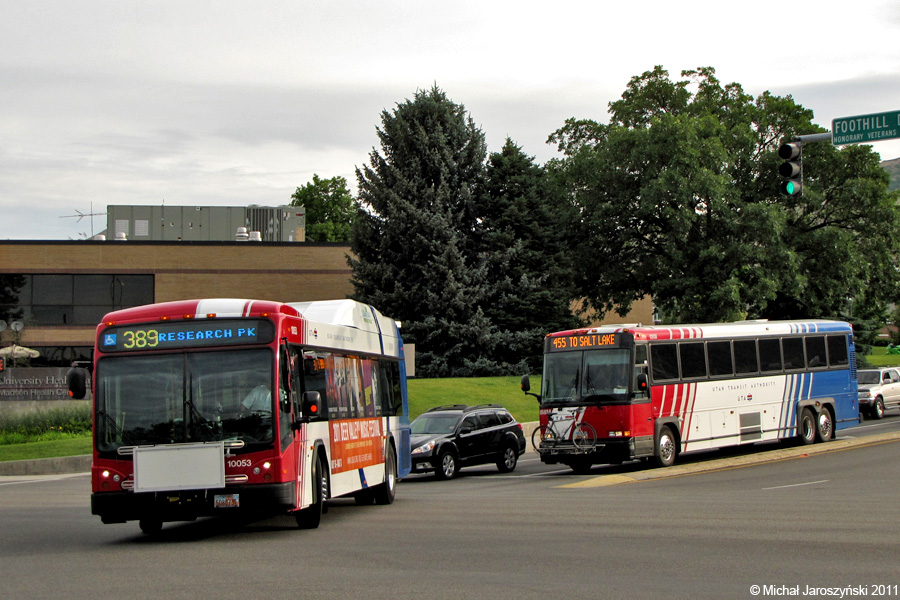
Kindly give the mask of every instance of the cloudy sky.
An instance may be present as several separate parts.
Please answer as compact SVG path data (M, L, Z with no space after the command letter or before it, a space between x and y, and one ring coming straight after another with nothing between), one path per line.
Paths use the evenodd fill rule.
M78 219L69 215L103 213L111 204L269 206L288 203L292 192L318 174L322 177L344 176L355 190L355 168L368 163L383 113L435 84L464 107L486 136L490 151L499 151L508 136L541 163L557 155L545 139L570 116L608 122L607 104L619 98L630 78L661 64L676 78L682 70L712 65L722 83L737 82L755 96L764 91L787 95L815 112L815 122L829 129L833 118L900 109L900 3L895 0L702 1L436 0L264 0L257 2L221 0L0 0L0 239L80 239L105 229L106 216ZM885 141L873 145L884 159L900 157L900 141Z

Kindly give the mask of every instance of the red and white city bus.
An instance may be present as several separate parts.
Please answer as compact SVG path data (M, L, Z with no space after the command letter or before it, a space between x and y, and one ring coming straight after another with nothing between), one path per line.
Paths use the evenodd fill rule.
M859 423L855 351L851 325L837 321L812 320L788 322L755 321L702 325L640 326L606 326L551 333L545 339L541 394L532 394L540 400L540 425L531 439L543 462L565 464L580 473L596 464L616 464L636 458L655 459L661 467L673 464L680 453L798 436L804 444L831 439L836 431ZM522 389L530 394L529 377L522 377Z
M409 424L403 344L396 324L372 307L349 300L291 303L238 299L204 299L153 304L108 313L98 327L92 376L93 418L92 510L105 524L138 520L144 533L158 533L163 522L194 519L199 516L253 513L295 515L299 527L316 528L328 499L351 495L359 503L392 503L398 479L410 473ZM71 369L68 377L71 396L85 397L88 373L83 369Z

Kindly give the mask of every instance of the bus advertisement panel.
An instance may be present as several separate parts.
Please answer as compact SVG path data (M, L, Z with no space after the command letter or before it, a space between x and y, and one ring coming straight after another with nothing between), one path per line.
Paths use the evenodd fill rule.
M143 306L109 313L98 327L92 377L94 427L91 506L105 524L139 520L142 531L157 533L164 522L240 513L293 514L301 527L318 527L324 505L333 497L352 496L360 503L392 503L398 479L410 473L409 423L403 346L396 323L369 306L348 300L294 304L240 299L205 299ZM71 369L68 376L71 396L84 397L89 376L83 369Z
M854 339L850 325L844 322L812 320L792 322L754 321L706 325L640 326L608 326L547 334L541 393L535 395L541 403L540 424L532 440L544 463L563 463L580 472L596 464L615 464L636 458L653 459L661 466L673 465L679 453L793 437L806 444L830 440L837 431L859 423ZM523 391L531 393L527 375L522 382Z

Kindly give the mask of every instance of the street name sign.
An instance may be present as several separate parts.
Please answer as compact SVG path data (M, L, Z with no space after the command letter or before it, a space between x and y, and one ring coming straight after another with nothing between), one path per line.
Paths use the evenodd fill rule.
M900 138L900 111L891 111L872 114L832 119L832 145L841 145L872 142L896 138Z

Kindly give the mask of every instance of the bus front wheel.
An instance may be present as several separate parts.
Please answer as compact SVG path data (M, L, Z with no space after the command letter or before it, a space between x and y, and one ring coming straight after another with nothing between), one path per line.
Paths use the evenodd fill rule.
M663 426L659 432L656 449L656 456L657 464L661 467L667 467L674 464L677 454L677 441L671 429L667 426Z
M396 491L397 478L396 455L392 445L388 452L385 462L385 481L377 487L374 492L374 500L376 504L383 505L391 504L394 500Z
M156 535L160 533L163 525L162 520L158 518L143 518L145 519L140 519L139 524L141 530L144 534L151 535Z
M327 494L327 477L324 462L319 454L316 459L314 468L311 474L312 482L312 490L314 501L310 506L295 513L295 517L298 527L302 529L314 529L319 526L323 512L323 508Z

